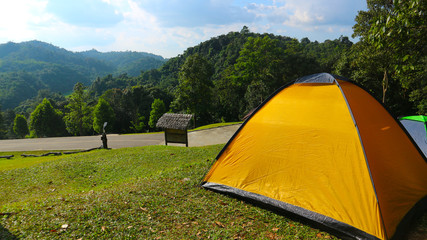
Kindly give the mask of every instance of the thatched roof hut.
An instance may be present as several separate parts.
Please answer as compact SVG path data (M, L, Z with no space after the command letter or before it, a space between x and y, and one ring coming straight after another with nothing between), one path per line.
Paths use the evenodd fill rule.
M166 113L157 121L156 127L164 129L165 135L165 144L172 143L184 143L188 148L188 140L187 129L193 116L192 114L180 114Z
M160 128L169 129L173 129L186 130L188 127L193 116L192 114L183 114L165 113L158 121L156 125L156 127Z

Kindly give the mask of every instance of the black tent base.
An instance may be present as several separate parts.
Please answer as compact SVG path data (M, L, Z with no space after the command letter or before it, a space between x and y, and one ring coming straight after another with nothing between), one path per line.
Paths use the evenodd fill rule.
M248 192L238 189L223 185L206 182L202 183L202 187L212 191L224 194L237 199L242 200L253 205L276 213L290 219L331 234L342 239L373 239L378 240L378 238L345 223L343 223L329 217L295 206L278 201L261 195ZM418 202L400 223L394 235L391 239L395 240L400 239L405 239L408 233L407 231L411 226L411 224L427 210L427 196Z

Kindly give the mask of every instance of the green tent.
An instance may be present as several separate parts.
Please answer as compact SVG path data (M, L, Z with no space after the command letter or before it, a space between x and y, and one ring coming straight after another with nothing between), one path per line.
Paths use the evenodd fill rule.
M427 158L427 129L426 124L427 120L427 116L419 115L415 115L417 116L408 116L400 118L400 121L424 154Z

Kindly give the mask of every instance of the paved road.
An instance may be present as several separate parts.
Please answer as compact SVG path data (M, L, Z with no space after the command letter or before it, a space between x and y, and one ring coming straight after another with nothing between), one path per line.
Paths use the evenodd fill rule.
M49 138L25 139L0 140L0 152L21 151L52 150L69 150L88 149L98 147L102 145L102 143L99 136L85 136L81 137L71 137ZM189 132L189 146L200 146L226 143L234 133L240 126L239 123L238 125L233 125L204 130ZM115 134L111 134L107 135L108 143L108 147L115 149L117 148L132 147L154 145L164 145L164 133L158 133L156 134L121 135ZM181 144L172 144L170 145L182 146L186 146Z

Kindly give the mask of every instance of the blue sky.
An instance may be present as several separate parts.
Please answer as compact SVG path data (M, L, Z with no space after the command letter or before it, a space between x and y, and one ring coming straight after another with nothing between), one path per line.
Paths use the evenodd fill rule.
M0 43L38 40L50 43L68 50L79 51L94 49L101 51L142 51L157 54L167 58L176 56L188 48L196 45L213 37L233 31L240 31L243 26L248 26L251 31L262 33L266 32L300 39L304 37L321 42L327 39L336 39L342 35L351 37L355 17L360 10L366 10L366 0L211 0L64 0L14 0L0 2Z

